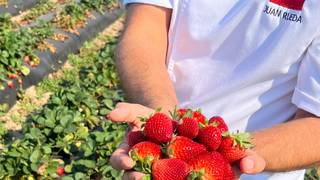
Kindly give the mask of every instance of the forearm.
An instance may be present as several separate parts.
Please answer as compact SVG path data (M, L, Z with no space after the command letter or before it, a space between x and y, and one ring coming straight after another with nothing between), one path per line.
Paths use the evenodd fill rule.
M126 30L123 35L118 46L117 57L117 65L120 76L122 87L126 95L126 98L131 102L141 104L153 108L159 107L160 106L166 110L171 109L177 104L177 100L173 86L168 74L165 62L167 49L167 35L169 18L170 14L166 13L149 12L148 16L156 16L153 22L152 21L144 20L143 14L128 10L135 15L128 14L128 17L136 18L138 22L129 18ZM164 27L166 28L157 28L158 26Z
M320 162L320 155L319 151L320 147L320 119L316 117L308 116L302 117L301 116L296 119L286 123L261 131L253 133L253 140L255 145L254 150L265 159L267 163L265 171L279 172L280 171L289 171L299 169L306 168Z

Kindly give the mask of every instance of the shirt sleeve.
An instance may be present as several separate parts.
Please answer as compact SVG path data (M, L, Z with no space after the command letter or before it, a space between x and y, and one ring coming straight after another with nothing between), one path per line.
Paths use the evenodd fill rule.
M301 63L299 71L298 76L297 84L293 95L292 102L299 108L309 112L317 116L320 116L320 35L318 35L313 41L309 47L304 58Z
M123 5L124 6L125 6L131 3L138 3L149 4L163 7L172 9L173 5L173 0L121 0L121 1Z

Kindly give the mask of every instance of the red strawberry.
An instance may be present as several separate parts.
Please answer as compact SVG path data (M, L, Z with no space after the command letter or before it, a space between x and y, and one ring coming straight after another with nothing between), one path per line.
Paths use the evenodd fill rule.
M204 115L199 111L193 111L190 109L179 109L178 108L177 113L180 118L186 117L185 116L194 118L196 120L200 123L205 124L205 119L206 119ZM187 114L190 113L190 115Z
M167 149L167 154L170 158L174 158L183 160L187 162L190 159L196 156L205 152L206 152L206 147L203 145L195 142L188 138L181 136L176 136L169 145Z
M228 131L228 127L222 117L218 116L213 116L215 117L210 118L209 123L210 126L211 124L215 126L222 131L220 132L222 133L226 132Z
M152 167L153 177L154 180L185 180L187 177L190 171L190 169L189 165L185 162L181 160L177 159L161 159L154 163Z
M219 151L229 162L233 162L239 160L245 156L245 151L252 146L250 142L250 135L249 133L245 133L233 134L228 133L224 134L221 145L219 149Z
M166 115L162 113L156 113L148 119L144 127L144 133L145 135L149 140L154 142L158 144L163 143L169 142L172 138L173 133L172 120Z
M172 120L173 131L177 131L176 130L178 126L178 121L174 120Z
M64 171L65 172L63 167L58 167L56 171L56 172L59 176L63 176L64 175Z
M189 117L184 117L186 118L181 119L181 124L178 124L178 126L177 131L179 136L183 136L192 139L198 136L199 128L197 120L194 119Z
M13 87L14 89L14 85L13 81L7 81L7 86L12 89Z
M205 127L201 129L200 130L198 136L198 140L200 143L205 145L208 149L208 150L213 151L218 149L221 143L222 139L221 131L218 128L211 125Z
M142 131L130 131L128 134L128 144L130 147L134 146L134 145L144 141L146 141L146 137L144 135Z
M225 167L224 176L224 180L233 180L237 179L235 177L235 173L234 173L232 168L228 161L226 159L225 162L226 160Z
M188 162L192 169L192 172L190 176L191 179L196 179L217 180L224 180L224 174L226 166L226 161L220 153L213 151L215 152L212 152L204 153L200 155L195 157Z
M154 143L146 141L145 141L137 144L132 147L129 152L130 157L136 162L135 170L146 173L151 173L151 168L152 164L161 158L161 146Z
M8 74L8 78L13 79L17 78L19 76L16 74L10 73L12 74Z
M206 119L204 115L199 111L194 111L193 114L193 118L195 119L200 123L205 124L205 119Z
M179 117L181 118L190 110L186 109L182 108L183 109L178 109L177 112Z

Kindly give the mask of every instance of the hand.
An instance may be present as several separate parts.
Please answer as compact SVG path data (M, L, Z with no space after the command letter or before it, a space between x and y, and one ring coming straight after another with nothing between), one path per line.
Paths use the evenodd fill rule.
M141 105L136 104L122 103L118 103L113 111L112 110L108 116L108 118L114 122L127 122L130 126L132 131L133 130L138 130L140 129L142 124L139 119L138 117L141 117L148 116L154 113L154 110ZM110 159L110 162L113 168L119 170L127 170L122 178L126 180L141 179L144 175L145 174L133 171L127 171L133 168L134 164L134 162L128 155L130 148L127 142L126 136L121 144L118 148L112 155Z

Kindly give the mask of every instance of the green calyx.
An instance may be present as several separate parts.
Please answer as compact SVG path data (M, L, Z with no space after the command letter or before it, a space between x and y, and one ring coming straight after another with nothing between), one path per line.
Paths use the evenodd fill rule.
M148 174L152 173L152 165L154 158L153 156L147 156L143 158L141 158L138 154L136 149L135 149L129 153L130 157L132 158L135 163L134 169L139 172L144 172L142 173Z
M243 133L235 133L233 134L229 132L226 132L221 135L224 137L229 137L233 138L234 142L233 140L233 146L235 146L239 145L241 148L248 149L252 148L254 146L251 143L251 138L250 133L245 132Z
M205 169L203 167L201 170L197 172L198 171L192 171L189 175L187 179L190 180L201 180L205 173Z

